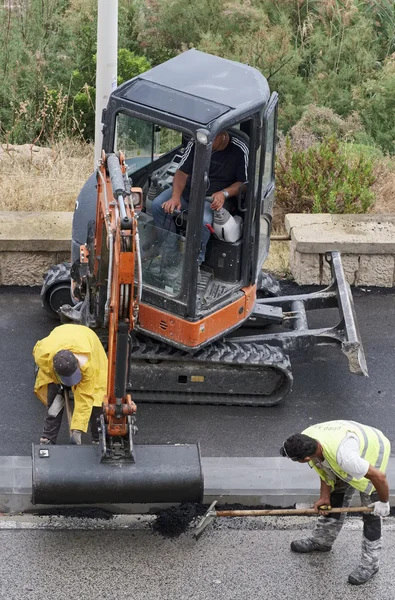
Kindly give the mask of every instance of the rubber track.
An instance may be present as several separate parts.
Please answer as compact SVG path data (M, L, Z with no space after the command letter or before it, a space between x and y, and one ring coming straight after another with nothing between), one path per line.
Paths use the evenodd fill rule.
M274 369L282 373L279 386L272 395L251 395L207 393L198 393L190 394L183 392L133 391L133 396L137 401L148 402L231 405L246 406L269 406L281 402L288 394L292 387L293 380L289 358L280 348L254 342L248 343L238 343L230 341L216 342L193 353L183 351L166 344L147 338L133 336L130 357L132 361L167 361L188 362L192 360L201 363L219 364L233 366L240 369L244 365L248 365ZM44 277L44 281L41 292L43 307L52 314L46 298L47 290L55 283L65 281L70 278L70 263L61 263L50 268Z
M252 395L209 393L162 392L134 390L133 396L137 401L150 402L202 404L212 404L262 406L269 406L281 402L291 390L293 381L289 357L279 348L267 344L251 343L237 343L230 341L224 341L216 342L205 347L192 354L175 348L163 343L152 340L148 338L142 339L133 336L130 357L131 362L134 363L140 360L149 361L194 362L227 365L240 369L244 366L253 366L274 369L281 372L280 386L271 395Z

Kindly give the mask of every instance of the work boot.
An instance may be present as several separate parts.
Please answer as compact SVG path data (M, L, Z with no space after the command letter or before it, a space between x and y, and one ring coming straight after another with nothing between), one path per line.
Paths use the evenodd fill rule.
M350 574L348 578L348 582L353 585L360 585L365 583L369 580L378 572L379 568L370 569L366 568L360 565L355 569Z
M291 550L298 553L307 553L316 551L325 552L330 551L332 547L319 544L317 541L312 538L302 538L304 539L296 540L291 542Z
M381 538L374 541L369 540L363 536L362 541L362 550L361 561L357 568L352 571L348 578L349 583L353 585L360 585L365 583L377 573L379 569L379 559L382 545Z

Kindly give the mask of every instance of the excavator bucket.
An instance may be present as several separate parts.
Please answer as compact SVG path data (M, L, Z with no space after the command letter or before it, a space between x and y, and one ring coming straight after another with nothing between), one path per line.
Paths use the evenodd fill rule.
M134 462L117 460L101 462L101 451L99 447L86 445L46 446L32 444L32 455L33 482L32 503L58 505L125 503L166 503L201 502L203 497L203 476L199 448L199 444L155 445L134 445Z

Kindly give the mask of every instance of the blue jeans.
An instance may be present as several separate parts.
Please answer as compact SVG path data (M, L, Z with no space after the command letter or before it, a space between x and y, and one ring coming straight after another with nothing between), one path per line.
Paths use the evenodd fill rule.
M172 197L172 188L168 188L159 194L152 202L152 214L155 226L159 228L163 229L172 233L176 233L176 227L173 216L165 212L161 205ZM213 212L209 202L205 202L201 240L201 247L199 255L199 265L205 260L206 246L211 234L210 230L205 225L213 225ZM169 252L177 252L177 238L172 234L167 241L166 245ZM189 205L188 202L181 198L181 210L188 210Z

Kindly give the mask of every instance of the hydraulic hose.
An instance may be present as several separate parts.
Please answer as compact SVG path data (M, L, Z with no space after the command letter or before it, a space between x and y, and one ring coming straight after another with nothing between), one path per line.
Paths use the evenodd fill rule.
M106 211L107 233L108 238L109 258L108 271L107 290L106 301L104 311L104 324L105 328L108 325L109 307L111 292L112 281L113 261L114 233L111 230L109 218L110 217L109 210L109 206L106 185L106 183L100 169L98 169L98 173L101 179L103 186L104 196L104 200Z

